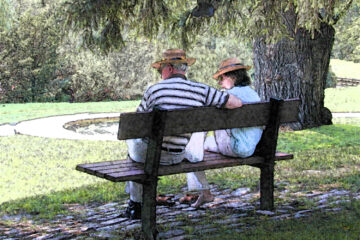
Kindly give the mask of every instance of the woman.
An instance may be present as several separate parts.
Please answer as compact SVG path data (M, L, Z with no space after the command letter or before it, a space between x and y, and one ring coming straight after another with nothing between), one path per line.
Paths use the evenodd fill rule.
M206 132L194 133L187 147L192 154L188 157L186 156L189 160L195 156L198 156L199 160L203 158L203 149L214 152L217 152L228 156L245 158L251 156L254 152L263 132L263 127L252 127L248 128L238 128L222 130L218 130L214 132L214 136L209 136L204 140ZM219 69L213 76L213 78L217 79L220 86L231 94L241 99L243 103L250 103L260 101L260 98L256 92L249 86L251 82L247 72L252 67L248 66L244 66L237 58L230 58L221 62ZM214 198L210 190L203 191L194 204L191 205L194 207L198 207L207 202L211 202ZM187 174L189 190L196 189L200 187L193 178L191 174ZM199 171L198 174L202 173L205 179L205 173ZM200 147L204 142L204 148Z
M263 127L250 127L248 128L238 128L222 130L218 130L214 132L214 136L208 136L205 141L204 145L204 149L209 151L216 152L229 156L245 158L253 155L257 144L260 140L263 131ZM246 71L252 67L243 65L237 58L230 58L221 62L219 69L213 76L214 79L218 80L218 84L229 93L241 99L243 103L251 103L260 101L260 98L256 92L250 87L251 81Z

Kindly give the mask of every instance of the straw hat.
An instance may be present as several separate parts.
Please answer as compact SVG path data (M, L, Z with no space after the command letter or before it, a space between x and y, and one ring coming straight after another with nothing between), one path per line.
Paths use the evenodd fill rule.
M196 60L195 58L186 58L186 55L184 50L180 49L167 49L163 54L163 59L152 64L152 67L158 69L161 67L161 64L168 63L187 63L188 66L192 65Z
M228 72L240 69L244 69L248 70L252 67L250 66L246 66L241 63L237 58L230 58L223 60L220 64L218 71L213 75L213 78L216 79L221 75L227 72Z

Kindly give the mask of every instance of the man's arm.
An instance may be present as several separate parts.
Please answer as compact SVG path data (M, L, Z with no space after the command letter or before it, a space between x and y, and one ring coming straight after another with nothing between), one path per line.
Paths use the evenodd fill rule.
M225 105L225 108L231 109L241 107L243 104L241 100L241 99L238 98L231 94L229 94L229 96L228 100Z

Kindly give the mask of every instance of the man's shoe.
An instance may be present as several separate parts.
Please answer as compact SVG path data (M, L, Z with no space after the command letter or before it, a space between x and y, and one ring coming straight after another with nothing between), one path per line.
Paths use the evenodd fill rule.
M127 210L126 208L125 215L126 217L132 219L132 220L137 219L141 219L141 203L132 201L133 200L129 200Z

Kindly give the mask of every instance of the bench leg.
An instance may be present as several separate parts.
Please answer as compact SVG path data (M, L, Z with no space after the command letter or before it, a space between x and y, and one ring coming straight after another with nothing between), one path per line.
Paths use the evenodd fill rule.
M260 168L261 172L260 181L260 208L263 210L273 210L274 208L274 165L270 165L264 166Z
M156 223L156 205L157 183L157 177L156 179L152 181L148 181L147 183L143 184L143 201L141 214L142 224L142 228L144 239L148 240L152 240L156 239L157 234Z

